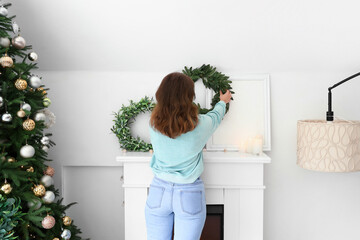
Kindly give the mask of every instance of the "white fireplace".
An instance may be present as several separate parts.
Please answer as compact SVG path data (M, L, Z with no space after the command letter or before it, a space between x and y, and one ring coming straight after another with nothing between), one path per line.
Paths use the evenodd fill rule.
M204 171L201 177L204 182L206 190L206 201L208 205L224 205L224 240L263 240L263 234L264 184L264 164L272 161L266 154L257 155L235 152L204 152ZM148 188L153 177L149 164L152 154L148 152L144 153L134 152L125 152L115 159L122 164L124 169L124 182L123 186L124 190L125 218L125 240L146 240L146 229L144 213L144 209L148 192Z

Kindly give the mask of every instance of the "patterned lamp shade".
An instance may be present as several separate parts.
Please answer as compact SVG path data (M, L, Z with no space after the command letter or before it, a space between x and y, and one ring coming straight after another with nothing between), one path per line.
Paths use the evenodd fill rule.
M349 172L360 171L360 121L347 121L339 120L326 122L325 120L300 120L297 125L297 163L300 167L311 170L326 172Z

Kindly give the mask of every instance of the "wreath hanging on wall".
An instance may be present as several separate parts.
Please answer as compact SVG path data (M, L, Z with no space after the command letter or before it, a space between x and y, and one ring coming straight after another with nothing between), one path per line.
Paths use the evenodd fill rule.
M115 115L114 125L111 129L114 134L118 137L121 148L132 151L141 151L145 152L152 149L152 144L146 142L137 136L136 138L131 135L130 127L133 122L138 114L147 112L151 112L155 106L153 99L146 96L139 101L140 102L135 102L130 99L130 105L126 106L122 105L121 109L113 114Z
M215 105L220 99L220 89L224 94L227 89L233 94L232 88L230 84L233 81L230 81L228 76L216 70L216 68L208 64L208 65L203 64L200 68L193 69L192 67L189 68L185 66L184 70L182 72L190 77L194 82L194 83L200 79L202 79L204 86L209 89L212 89L215 93L211 102L212 109L201 108L200 104L197 104L200 114L205 114L213 109ZM226 114L229 109L229 102L226 105Z
M138 102L130 101L130 105L126 106L123 105L119 111L114 113L115 116L114 125L111 129L114 134L118 137L121 148L131 151L141 151L145 152L153 149L151 143L146 142L137 136L136 138L131 135L130 127L138 114L152 111L155 107L155 103L152 98L146 96ZM215 105L220 99L220 89L224 94L228 88L232 94L230 82L229 77L222 73L217 71L213 66L204 64L199 68L185 67L182 72L190 77L195 82L202 78L203 83L206 88L211 89L215 92L211 103L212 109L201 108L200 104L197 104L198 108L200 114L205 114L213 109ZM229 109L229 104L226 104L226 113Z

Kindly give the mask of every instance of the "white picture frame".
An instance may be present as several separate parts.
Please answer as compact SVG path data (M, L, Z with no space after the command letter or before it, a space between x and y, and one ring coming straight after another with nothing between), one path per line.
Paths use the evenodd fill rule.
M263 151L270 151L271 149L270 101L270 74L251 74L243 75L229 74L230 77L232 90L236 93L232 94L234 100L230 102L229 112L224 117L221 123L212 136L211 136L206 145L206 150L213 151L239 151L240 145L252 138L261 135L263 138ZM214 91L210 89L206 89L206 107L211 109L211 102L214 95Z

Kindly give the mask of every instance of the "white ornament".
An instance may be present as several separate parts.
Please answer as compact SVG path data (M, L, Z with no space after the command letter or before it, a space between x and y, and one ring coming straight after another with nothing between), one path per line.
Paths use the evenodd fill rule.
M49 187L54 184L54 181L52 177L47 175L44 175L41 179L41 181L45 187Z
M7 112L3 114L2 117L2 121L6 122L10 122L12 119L12 117L10 113Z
M39 112L35 114L34 120L37 121L45 121L46 119L46 115L44 113L40 112Z
M1 37L0 40L0 46L6 48L10 46L10 42L9 38L5 37Z
M26 42L24 38L21 36L17 36L12 39L12 43L13 47L15 47L17 49L22 49L26 46Z
M41 80L38 76L34 75L33 75L29 78L30 84L33 88L39 88L41 85Z
M47 145L51 142L50 141L49 137L45 136L43 136L41 140L41 142L43 145Z
M42 150L46 152L48 152L49 148L45 145L43 147L42 145Z
M43 109L37 112L42 113L44 113L46 117L47 121L43 124L45 125L47 129L48 128L52 127L55 123L56 117L48 108L44 108L46 109Z
M3 99L0 95L0 107L4 106L3 105Z
M3 6L1 6L0 9L0 15L6 17L8 14L8 10Z
M26 114L25 111L24 112L21 108L17 113L17 116L21 118L25 117Z
M46 203L52 203L55 199L55 194L51 191L46 191L44 197L43 195L42 200Z
M25 146L21 147L20 151L20 155L24 158L29 158L33 157L35 153L35 149L30 145L26 144Z
M71 238L71 234L70 230L66 229L64 229L61 235L61 237L67 240Z
M17 23L15 22L12 23L12 28L14 33L17 34L19 33L20 29Z
M36 205L35 208L35 210L39 209L41 206L42 205L40 200L36 199L32 199L34 200L29 201L27 204L29 208L30 208L35 205Z
M27 103L25 103L20 107L24 110L31 111L31 106Z

